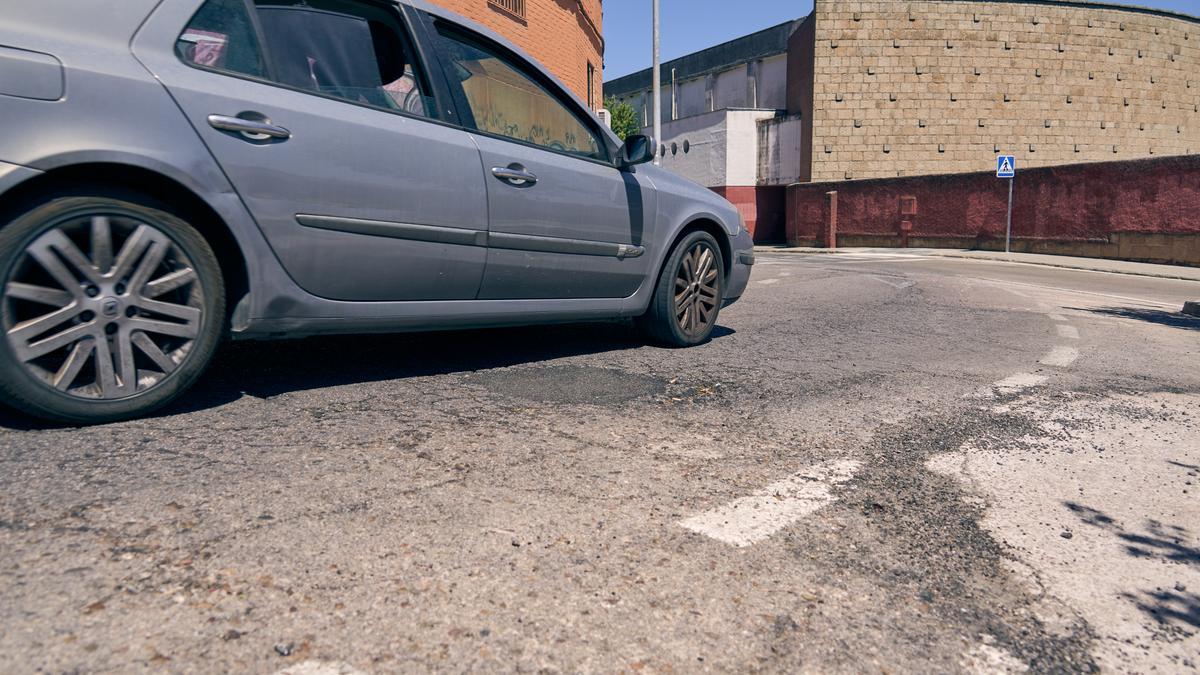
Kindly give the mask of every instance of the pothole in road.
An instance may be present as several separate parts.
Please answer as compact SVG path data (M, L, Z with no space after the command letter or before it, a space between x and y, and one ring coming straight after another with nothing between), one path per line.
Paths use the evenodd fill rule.
M1073 615L1062 616L1061 626L1049 626L1038 614L1045 615L1044 598L1010 570L1016 554L979 524L986 511L958 481L932 472L925 466L928 458L980 439L1022 439L1040 431L1036 424L1023 417L1000 415L980 410L957 410L948 414L913 419L885 430L866 447L866 464L857 477L840 489L840 503L827 511L827 525L815 523L796 540L795 555L819 564L828 574L826 584L848 590L848 600L823 606L823 621L851 625L862 616L872 616L871 625L859 625L857 639L867 642L939 645L919 653L895 656L902 662L909 659L977 672L1019 672L1023 667L1035 672L1095 672L1096 666L1090 652L1095 638L1087 622Z
M469 381L503 395L535 402L572 405L577 404L615 404L643 397L658 395L666 389L667 383L659 378L619 370L584 366L559 365L498 370L471 376Z

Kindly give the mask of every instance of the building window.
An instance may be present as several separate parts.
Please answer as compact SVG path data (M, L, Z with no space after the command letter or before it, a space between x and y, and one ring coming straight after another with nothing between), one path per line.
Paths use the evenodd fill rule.
M588 62L587 65L586 77L587 97L587 105L593 110L597 108L595 102L594 91L595 69L592 63Z
M525 0L488 0L488 4L498 8L522 20L526 19L525 6Z

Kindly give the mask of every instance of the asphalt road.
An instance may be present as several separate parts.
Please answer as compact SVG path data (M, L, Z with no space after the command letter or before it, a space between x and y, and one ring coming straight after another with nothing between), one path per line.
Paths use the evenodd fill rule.
M86 429L44 428L0 412L0 672L118 671L347 673L408 671L689 672L1187 672L1200 666L1200 321L1176 313L1184 300L1200 298L1200 284L1002 263L907 256L762 254L745 300L725 311L713 342L684 352L643 346L623 325L598 325L229 345L187 401L153 419Z

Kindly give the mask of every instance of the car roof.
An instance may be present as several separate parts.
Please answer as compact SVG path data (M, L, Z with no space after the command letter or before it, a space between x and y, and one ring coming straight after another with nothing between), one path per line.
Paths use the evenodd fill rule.
M538 67L542 74L575 102L584 111L590 110L588 106L580 97L553 74L546 66L500 34L473 20L434 4L426 0L394 0L399 4L406 5L462 26L491 40L526 59ZM615 134L603 124L598 123L598 119L593 115L593 120L597 120L597 125L618 148L621 144Z

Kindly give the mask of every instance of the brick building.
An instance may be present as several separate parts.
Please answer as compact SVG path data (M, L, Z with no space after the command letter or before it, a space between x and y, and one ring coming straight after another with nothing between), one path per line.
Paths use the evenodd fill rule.
M1015 154L1022 168L1193 154L1200 151L1200 18L1155 10L1089 2L952 0L817 0L811 16L663 64L664 164L727 195L768 239L781 239L788 184L947 174L987 170L999 153ZM605 83L608 93L643 110L647 127L651 126L649 70Z
M594 109L601 108L604 43L602 35L602 0L429 0L434 3L478 22L496 31L510 40L545 66Z

